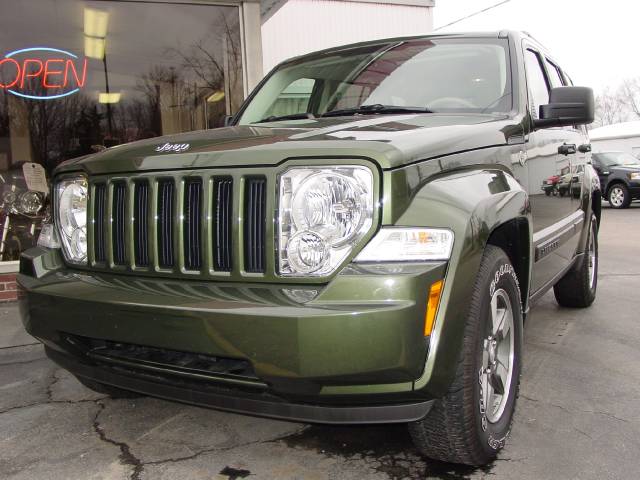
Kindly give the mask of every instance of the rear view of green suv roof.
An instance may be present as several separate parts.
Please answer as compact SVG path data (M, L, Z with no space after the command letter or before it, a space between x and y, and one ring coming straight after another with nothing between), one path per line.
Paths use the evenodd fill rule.
M68 162L57 168L52 187L52 223L44 227L38 246L22 254L19 279L21 313L26 330L44 343L48 356L94 390L114 394L126 390L237 412L320 423L407 423L416 446L429 458L480 466L492 460L506 443L516 404L522 362L523 322L533 302L552 287L561 306L588 307L596 297L598 257L597 240L601 196L591 162L585 125L593 121L594 101L591 89L575 86L551 54L525 34L503 32L390 39L331 49L290 60L276 67L247 99L228 127L139 141ZM555 194L550 179L562 179L564 195Z

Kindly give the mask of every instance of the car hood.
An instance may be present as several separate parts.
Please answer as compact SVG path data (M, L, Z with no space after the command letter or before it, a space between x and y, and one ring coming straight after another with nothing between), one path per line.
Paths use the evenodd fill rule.
M624 173L631 172L639 172L640 170L640 165L617 165L610 168L611 170L615 170L615 171Z
M319 157L368 158L376 162L382 169L396 168L413 162L465 151L505 144L512 137L522 135L520 124L505 116L474 114L459 115L449 114L411 114L407 115L386 115L309 119L238 126L192 132L154 138L117 146L96 154L68 161L60 166L56 172L83 170L90 174L101 174L139 171L248 166L273 166L291 158ZM168 144L182 151L159 151L161 147Z

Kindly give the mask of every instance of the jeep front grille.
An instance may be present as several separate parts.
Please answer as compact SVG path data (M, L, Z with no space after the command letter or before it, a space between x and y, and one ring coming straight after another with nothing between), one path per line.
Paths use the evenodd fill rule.
M202 184L201 178L190 178L185 182L184 203L184 218L183 227L185 268L189 270L200 270L202 263L201 238Z
M154 174L105 178L95 177L90 179L89 238L89 268L104 271L132 272L186 276L224 277L230 279L274 273L274 261L269 261L267 252L274 251L273 228L267 212L274 209L274 201L268 193L276 190L263 175L252 173L245 175L190 174Z
M215 260L214 269L221 271L231 271L232 265L232 248L231 241L232 219L232 209L233 205L232 190L233 181L229 178L218 178L214 183L216 203L215 214L214 242L215 248Z
M125 238L126 226L126 213L127 187L125 183L119 182L113 185L112 228L112 242L113 260L116 265L125 265L127 261L126 236Z
M106 262L105 239L105 226L103 221L95 223L94 233L95 243L94 247L95 259L98 262ZM105 218L106 210L106 186L102 184L96 186L94 190L94 218L103 219Z
M255 273L264 271L265 249L265 214L264 216L266 193L265 186L266 182L264 178L251 178L247 180L247 187L245 190L245 238L246 242L245 255L245 259L246 271Z
M160 268L172 268L174 265L173 230L173 220L175 216L174 205L174 182L170 179L164 179L158 182L157 227L157 243Z
M147 266L149 262L148 247L148 230L149 190L147 181L135 182L134 197L134 211L133 224L135 239L134 243L135 263L138 266Z

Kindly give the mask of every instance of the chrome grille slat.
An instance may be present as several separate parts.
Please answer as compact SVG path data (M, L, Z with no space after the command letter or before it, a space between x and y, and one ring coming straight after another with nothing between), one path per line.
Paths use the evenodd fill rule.
M148 218L149 200L149 187L148 182L144 181L135 183L134 192L134 217L133 217L135 237L134 238L134 248L135 266L149 266L148 238L149 232Z
M184 250L185 268L189 270L200 270L202 266L201 235L202 229L201 215L202 203L202 183L201 179L188 179L185 183L184 216L183 232L184 238Z
M172 268L174 265L174 259L173 232L174 228L173 224L174 212L174 180L164 179L159 182L157 226L157 242L159 265L162 268Z
M215 261L214 268L219 271L231 271L232 265L232 254L231 233L232 227L231 223L232 217L233 200L232 195L232 179L228 178L220 178L215 181L215 223L215 236L214 240L215 256Z
M262 177L256 177L247 179L245 190L245 270L250 273L263 273L265 270L265 248L266 222L265 218L266 188L266 179Z
M96 262L106 262L106 237L105 239L106 195L107 192L105 184L96 184L94 191L95 198L94 203L94 253Z
M126 183L118 182L113 185L112 229L113 261L115 265L124 265L127 263L126 248L126 210L127 188Z

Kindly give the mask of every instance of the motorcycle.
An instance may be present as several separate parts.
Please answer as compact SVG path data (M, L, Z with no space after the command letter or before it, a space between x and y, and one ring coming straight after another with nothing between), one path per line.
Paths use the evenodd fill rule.
M45 214L45 195L41 192L28 190L21 167L0 174L0 223L2 230L0 244L0 261L18 260L21 252L26 249L36 245Z

